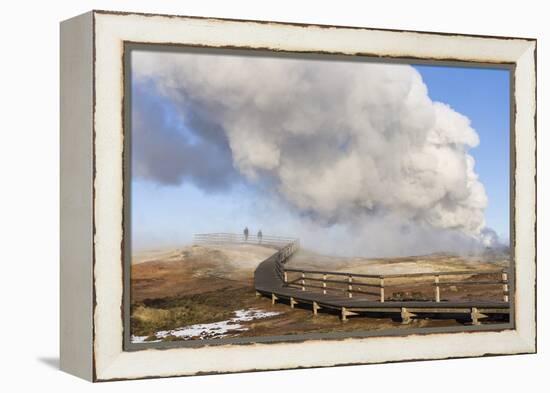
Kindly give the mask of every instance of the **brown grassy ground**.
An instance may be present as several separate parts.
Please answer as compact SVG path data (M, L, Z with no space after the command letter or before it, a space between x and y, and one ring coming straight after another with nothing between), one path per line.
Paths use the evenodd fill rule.
M432 327L459 325L462 323L451 319L414 319L410 325L403 325L397 320L363 316L351 318L343 324L335 314L324 312L315 317L306 305L292 309L286 304L271 305L270 299L256 297L253 285L253 272L258 263L274 252L271 248L255 245L211 247L192 246L177 250L171 250L137 255L132 266L131 277L132 284L131 291L132 304L131 327L133 335L153 337L154 333L200 323L210 323L226 320L234 316L234 311L244 309L257 309L281 313L270 318L247 321L242 324L249 330L230 332L229 337L289 335L289 334L379 330L391 328ZM497 258L492 262L477 258L464 258L441 255L392 259L335 258L319 256L303 251L290 261L288 266L310 268L319 268L366 273L399 273L408 272L468 270L474 267L479 271L507 265L506 257ZM442 296L453 298L490 297L498 298L501 292L493 287L477 288L455 286L442 292ZM413 289L401 288L387 291L387 296L396 300L404 298L421 298L431 296L433 288L427 284ZM175 339L169 336L166 340ZM467 279L475 279L474 275Z

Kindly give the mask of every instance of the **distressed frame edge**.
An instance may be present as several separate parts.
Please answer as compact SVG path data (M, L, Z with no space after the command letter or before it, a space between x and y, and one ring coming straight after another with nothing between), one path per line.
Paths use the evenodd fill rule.
M520 331L520 336L530 353L537 353L537 178L537 43L535 39L527 44L525 50L517 60L514 82L515 94L515 111L514 144L516 153L514 157L514 185L513 190L514 206L513 235L515 264L514 285L516 330ZM523 251L523 246L532 258L524 260L516 256ZM518 206L526 210L523 215L517 211Z
M521 343L523 350L510 353L532 353L536 351L536 324L534 327L534 332L523 332L524 334L519 335L515 332L518 340L517 343ZM106 369L102 369L99 378L93 378L99 380L129 379L167 376L188 375L194 375L203 373L201 371L193 372L189 374L183 373L178 373L166 375L158 375L125 377L123 376L119 377L115 376L108 377L108 372L104 374L103 371L107 371ZM526 43L528 44L527 46L524 53L528 52L532 52L536 54L536 40L532 40L528 39ZM254 371L246 369L236 371L234 370L218 371L214 373L229 372L233 372ZM335 366L340 364L334 363L336 364L331 364L318 366L314 365L309 365L304 367L316 367ZM425 360L443 358L448 358L449 356L436 356L425 358ZM535 60L534 65L535 71L534 69L535 74L533 79L535 80L534 87L536 89L536 57L534 57ZM395 361L422 360L424 359L409 359L402 357ZM489 354L480 354L476 355L472 355L456 356L459 357L483 356ZM536 121L536 97L533 101L534 107L534 115ZM536 123L533 123L534 127L531 129L536 137ZM292 366L288 367L281 367L277 369L290 368L296 368L300 366ZM113 360L113 366L121 359L118 358ZM374 363L380 363L377 361L370 362L368 361L359 364ZM536 235L536 232L525 234L528 235ZM491 353L491 355L497 355L503 353ZM536 223L536 217L533 217L533 221ZM533 314L535 325L536 323L536 318ZM390 362L393 360L380 361L383 362ZM535 271L535 276L533 277L536 281L536 268ZM273 22L276 24L285 24L278 22ZM535 163L535 177L536 175L536 161ZM530 46L533 51L528 51ZM496 37L500 39L505 39L502 37ZM534 255L536 259L536 250L535 251ZM436 33L426 33L429 34L438 34ZM270 368L265 368L265 370L272 369ZM146 353L151 351L142 351ZM371 29L363 29L367 31ZM395 34L399 34L399 32L395 32ZM529 44L532 43L532 48ZM351 364L358 364L356 363L348 363ZM536 199L535 201L535 208L536 206ZM109 13L111 16L113 13ZM129 15L135 15L134 13ZM532 55L530 59L533 59ZM533 296L533 302L535 299ZM530 96L533 98L531 93Z
M59 285L60 297L59 334L60 370L90 381L94 381L93 346L93 238L93 105L94 96L93 89L93 48L94 44L93 29L94 12L88 12L60 23L60 150L60 280Z
M509 40L514 40L537 41L537 38L533 37L505 36L479 34L457 33L422 30L397 29L374 27L368 27L352 25L334 25L318 23L278 21L255 19L229 18L211 16L211 17L192 15L157 13L152 13L132 11L118 11L99 9L95 9L90 12L100 15L141 16L199 20L210 21L247 23L290 26L299 27L316 27L326 29L350 29L387 32L408 33L417 33L423 35L427 34L440 35L451 37L460 37L483 38Z

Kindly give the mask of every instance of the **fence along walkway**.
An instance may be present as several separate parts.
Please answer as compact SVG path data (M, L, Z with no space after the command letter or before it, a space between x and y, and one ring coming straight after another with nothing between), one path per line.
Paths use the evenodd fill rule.
M265 235L260 237L250 234L246 238L244 234L224 233L208 233L206 234L195 234L193 237L194 243L199 244L225 244L229 243L246 244L258 244L272 246L277 249L282 248L288 244L299 241L297 239L286 237L273 236Z
M480 320L491 314L509 314L509 285L507 269L499 269L479 271L459 271L377 275L302 269L285 267L286 262L298 251L300 245L298 239L271 236L262 238L262 243L278 250L271 256L259 264L254 275L254 282L257 295L270 296L273 304L277 301L287 301L292 308L298 304L310 305L314 316L322 309L338 311L342 320L346 321L347 317L361 313L376 313L399 314L403 323L411 323L411 318L419 314L434 314L467 315L473 324L480 324ZM450 287L463 287L499 290L501 294L499 299L481 299L459 300L446 299L443 295ZM249 236L247 241L243 235L229 234L203 234L194 236L197 242L214 244L221 243L259 243L260 239ZM401 298L394 296L388 297L385 291L389 288L415 288L430 289L431 295L420 300Z

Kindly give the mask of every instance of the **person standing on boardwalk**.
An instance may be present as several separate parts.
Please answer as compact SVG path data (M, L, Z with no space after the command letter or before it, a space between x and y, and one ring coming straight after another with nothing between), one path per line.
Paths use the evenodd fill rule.
M257 237L260 244L262 243L262 239L263 235L261 229L260 229L257 234Z
M244 232L243 230L245 241L245 243L248 239L249 232L248 227L245 227Z

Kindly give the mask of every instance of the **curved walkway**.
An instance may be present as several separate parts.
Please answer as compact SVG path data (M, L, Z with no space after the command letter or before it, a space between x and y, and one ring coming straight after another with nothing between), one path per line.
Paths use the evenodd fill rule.
M479 324L481 319L486 317L490 314L509 314L509 302L505 301L409 301L376 301L350 297L345 294L334 295L291 287L285 280L286 275L284 266L299 248L299 242L295 241L284 246L278 252L259 264L254 274L254 283L257 294L271 297L272 303L281 300L287 301L292 308L299 303L311 305L313 313L317 314L318 310L325 309L338 310L344 321L350 316L360 313L383 313L400 314L403 323L408 323L417 314L468 314L473 324ZM296 272L300 269L291 269Z
M507 274L504 270L497 272L483 273L472 272L428 273L411 274L407 276L431 275L436 277L435 286L438 300L430 301L403 301L385 300L383 279L391 276L377 276L338 272L324 272L295 269L286 269L285 265L299 249L300 244L298 239L271 236L262 238L246 237L237 234L217 233L195 235L195 242L213 244L226 243L262 244L277 250L274 254L259 264L254 274L254 284L257 295L270 297L272 303L283 300L293 307L298 304L305 304L310 306L315 316L322 309L337 310L344 322L348 316L369 313L399 314L403 323L409 323L416 314L446 314L450 316L465 315L470 318L472 324L479 324L481 319L491 314L505 315L510 313L510 303L508 299L508 287ZM503 281L493 281L469 282L469 284L495 284L503 287L504 301L485 301L481 300L461 301L440 301L439 296L439 286L445 283L439 283L439 276L460 274L503 274ZM326 283L335 282L348 284L346 281L325 280L325 276L349 276L348 291L335 294L327 292ZM381 297L377 300L368 299L363 296L352 297L353 293L369 293L351 289L362 285L379 288ZM324 284L319 291L306 290L304 273L325 275L322 280L316 279ZM361 277L380 279L380 285L352 283L352 277ZM295 285L296 281L287 281L288 272L302 272L301 284ZM315 279L307 277L307 281Z

